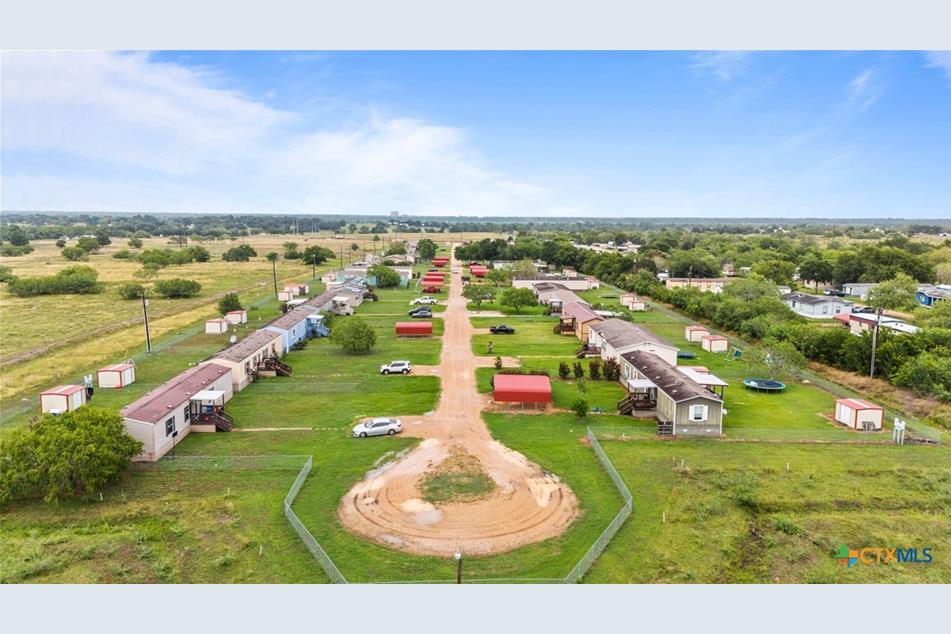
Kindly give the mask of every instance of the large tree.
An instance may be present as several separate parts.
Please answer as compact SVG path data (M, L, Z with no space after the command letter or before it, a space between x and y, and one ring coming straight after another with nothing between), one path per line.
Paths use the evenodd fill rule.
M393 288L399 286L401 279L399 273L392 268L382 264L378 264L371 266L368 270L368 275L376 277L376 285L380 288Z
M47 501L99 492L108 484L118 478L141 448L143 443L129 436L117 411L85 406L79 409L56 416L46 415L36 423L9 431L0 449L0 502L7 503L17 499L42 496Z
M431 240L427 238L419 240L417 247L417 252L422 260L432 260L435 256L437 252L437 245Z
M462 293L463 297L464 297L475 305L476 310L480 310L482 302L494 297L494 290L490 287L478 284L468 284L463 288Z
M508 288L502 294L500 300L501 304L512 307L515 311L517 315L519 313L522 306L535 306L538 302L532 290L528 288Z
M331 331L330 342L340 346L347 352L359 354L364 354L368 352L376 345L376 334L372 327L358 317L350 317L334 320L334 325Z
M893 279L882 282L868 291L867 303L874 308L898 310L910 310L916 307L915 297L918 284L911 276L899 272Z
M818 254L813 254L803 259L799 266L799 276L801 281L813 281L817 291L819 283L827 283L833 281L833 265L830 261Z

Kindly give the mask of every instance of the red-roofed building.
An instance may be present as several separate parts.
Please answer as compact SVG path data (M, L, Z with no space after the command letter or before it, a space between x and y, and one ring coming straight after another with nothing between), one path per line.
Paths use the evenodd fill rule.
M99 388L121 388L135 382L135 366L130 363L121 363L104 367L98 370L97 375L97 380Z
M868 401L860 399L851 399L846 398L836 400L835 411L835 421L857 430L864 431L877 431L882 429L884 414L884 408Z
M410 322L397 322L395 325L395 332L398 337L425 337L432 336L433 332L433 325L431 321L414 321Z
M496 374L493 379L493 397L496 402L537 403L547 404L552 402L552 391L550 377L542 375Z

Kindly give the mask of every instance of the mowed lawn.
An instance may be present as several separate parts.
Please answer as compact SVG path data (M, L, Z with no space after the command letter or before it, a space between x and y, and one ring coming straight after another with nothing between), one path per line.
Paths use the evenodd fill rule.
M415 365L436 365L439 361L443 324L441 319L432 319L435 335L431 338L397 338L394 331L395 323L404 317L379 314L367 314L365 309L374 307L375 302L366 302L357 308L355 316L373 327L377 337L377 345L367 354L349 354L326 338L310 340L305 349L287 354L284 361L293 368L293 376L260 379L235 396L227 405L227 411L234 417L237 428L283 427L344 428L365 417L392 415L418 415L434 410L439 395L439 377L420 371L407 375L381 376L379 369L382 364L395 360L409 360ZM396 290L376 291L383 301L401 301L408 291ZM334 317L332 325L355 317Z
M508 325L517 331L513 335L475 334L472 339L473 352L477 355L486 356L509 356L516 357L537 356L548 357L573 355L581 345L574 336L558 335L553 333L553 327L557 322L553 317L535 316L478 317L474 316L469 318L473 327L483 329L502 324ZM488 342L493 344L492 353L488 352Z
M728 443L709 441L675 442L602 440L603 447L633 493L635 511L594 567L587 581L608 583L947 583L951 576L951 560L945 555L951 547L951 468L946 447L907 446ZM848 569L837 562L833 553L843 544L850 548L875 547L932 548L932 564L861 565Z

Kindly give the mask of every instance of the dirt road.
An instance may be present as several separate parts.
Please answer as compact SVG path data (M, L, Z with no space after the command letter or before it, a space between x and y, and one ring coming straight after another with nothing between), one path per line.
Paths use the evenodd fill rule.
M543 471L520 454L500 444L492 438L479 413L488 403L488 397L477 392L475 369L487 365L472 354L470 339L473 333L461 288L461 277L454 272L451 276L450 295L446 312L442 314L445 324L442 353L438 372L442 382L441 399L433 416L404 418L404 433L424 439L415 449L399 459L372 471L345 495L338 508L338 518L349 529L383 545L419 554L450 556L457 552L473 555L500 553L560 535L577 516L577 500L570 488L555 475ZM475 457L496 486L491 494L475 501L434 505L420 498L419 481L446 458L454 445ZM453 271L459 265L453 260Z

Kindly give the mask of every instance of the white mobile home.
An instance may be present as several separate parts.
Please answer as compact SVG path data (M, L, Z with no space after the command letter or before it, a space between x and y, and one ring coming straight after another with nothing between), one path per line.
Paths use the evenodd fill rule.
M279 358L284 355L283 337L281 333L261 329L250 334L236 343L219 352L203 363L213 363L227 367L231 372L233 391L241 391L253 380L257 372L259 364L267 358Z

